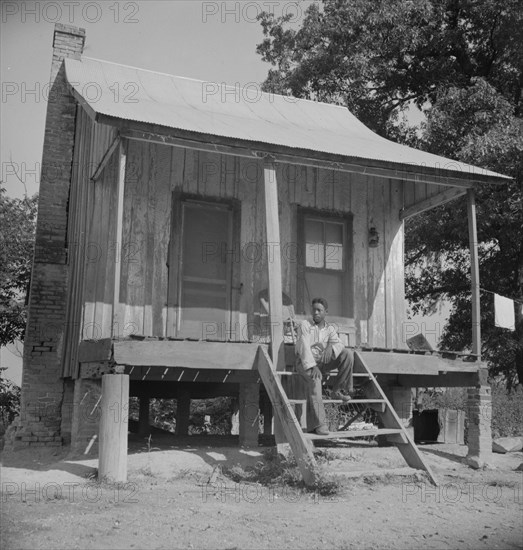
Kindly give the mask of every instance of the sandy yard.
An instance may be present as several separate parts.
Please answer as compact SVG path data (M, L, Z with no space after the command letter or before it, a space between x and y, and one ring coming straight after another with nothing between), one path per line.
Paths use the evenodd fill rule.
M467 447L455 445L426 445L420 447L441 483L435 488L421 475L405 466L397 449L354 445L323 450L323 468L340 476L341 492L334 497L304 492L292 487L277 485L273 487L234 481L222 473L223 466L242 465L245 469L263 460L263 447L245 452L233 446L218 446L215 438L196 438L178 440L157 436L148 448L146 441L134 438L130 443L128 484L122 486L100 485L93 479L97 466L97 459L70 459L60 451L23 451L3 456L1 475L1 546L2 550L21 549L220 548L272 548L479 549L502 549L523 548L523 472L514 469L523 462L523 452L493 456L490 470L474 471L460 463ZM381 477L372 473L377 469L381 471Z

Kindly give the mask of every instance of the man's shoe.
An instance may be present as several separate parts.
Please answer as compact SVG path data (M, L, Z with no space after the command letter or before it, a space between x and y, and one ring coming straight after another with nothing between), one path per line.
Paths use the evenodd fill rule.
M348 395L344 394L339 391L337 391L331 393L331 398L335 400L340 400L344 402L344 403L348 402L352 399L350 395Z
M316 435L325 436L329 435L330 432L329 431L326 426L320 426L310 432L308 433L315 433Z

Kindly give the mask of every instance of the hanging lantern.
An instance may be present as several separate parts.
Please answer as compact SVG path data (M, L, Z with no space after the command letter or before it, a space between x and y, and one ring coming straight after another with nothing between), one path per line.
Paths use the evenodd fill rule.
M374 248L379 246L379 234L376 228L374 226L369 228L369 247Z

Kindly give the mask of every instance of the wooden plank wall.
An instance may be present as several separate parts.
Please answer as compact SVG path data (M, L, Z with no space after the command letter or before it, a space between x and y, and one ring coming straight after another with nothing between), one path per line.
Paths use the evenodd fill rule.
M112 127L95 124L83 109L78 107L77 112L74 154L69 203L68 232L68 297L62 357L64 376L76 376L78 361L78 343L83 339L103 337L111 323L112 312L104 298L97 300L96 296L104 296L107 292L104 287L107 283L107 279L97 272L101 269L115 269L113 264L107 264L106 260L110 244L109 237L114 231L111 218L110 185L115 173L114 163L109 162L101 174L98 182L93 183L90 179L116 135L116 130ZM100 206L99 219L94 214L96 205ZM86 283L94 280L97 287Z
M168 277L167 261L171 261L172 281L176 282L176 243L170 242L173 192L218 199L235 199L240 201L240 254L234 257L239 264L233 297L235 311L233 322L234 339L246 339L248 325L259 308L257 293L267 287L267 247L261 246L265 241L262 161L239 158L130 140L128 144L124 204L121 282L121 301L126 304L123 334L137 333L152 336L174 335L175 309L167 311ZM404 200L404 182L301 166L278 165L279 201L283 255L283 289L296 303L297 285L297 264L295 256L298 224L297 211L299 206L334 212L353 214L353 248L354 308L358 343L387 347L403 347L402 330L405 317L403 259L403 224L399 220L399 212ZM90 322L101 327L101 337L110 336L109 308L112 299L109 283L114 269L106 261L112 256L104 254L99 262L87 264L84 325ZM112 159L86 203L91 215L89 239L105 246L113 231L111 211L114 207L116 178L104 176L113 172ZM368 248L368 232L371 225L376 227L380 235L379 248Z
M410 181L404 182L403 201L402 207L406 208L438 194L449 189L449 186L423 183L417 183Z

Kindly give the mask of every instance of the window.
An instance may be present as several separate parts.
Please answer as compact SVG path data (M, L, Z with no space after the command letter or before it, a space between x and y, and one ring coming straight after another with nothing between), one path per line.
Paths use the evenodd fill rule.
M302 237L304 252L302 261L303 265L302 295L304 312L308 312L310 302L315 297L323 297L328 301L330 314L336 316L349 316L348 293L350 280L348 256L349 249L348 242L348 221L343 218L335 218L319 217L312 215L304 215L302 219L303 226Z

